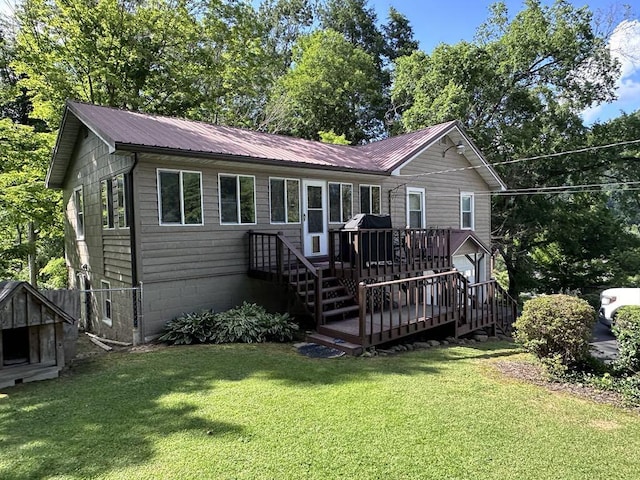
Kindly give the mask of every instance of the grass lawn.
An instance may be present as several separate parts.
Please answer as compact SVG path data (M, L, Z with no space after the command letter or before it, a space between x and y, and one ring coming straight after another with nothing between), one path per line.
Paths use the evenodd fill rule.
M517 355L515 348L506 342L473 348L460 347L411 352L391 357L323 359L304 358L285 345L244 345L173 347L145 353L113 353L77 364L71 376L7 389L0 394L0 476L3 480L32 478L79 479L335 479L637 479L640 474L640 415L503 378L490 367L493 360Z

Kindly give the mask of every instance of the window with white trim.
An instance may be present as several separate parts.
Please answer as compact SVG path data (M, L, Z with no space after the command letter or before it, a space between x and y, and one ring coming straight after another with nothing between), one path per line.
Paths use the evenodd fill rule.
M298 179L276 178L270 178L270 215L271 223L300 223L300 182Z
M102 300L102 321L110 326L112 325L112 306L111 287L109 282L101 279L101 292L100 292Z
M425 190L420 188L408 187L407 190L407 226L410 228L426 228L425 202Z
M255 188L255 176L223 174L219 174L219 190L220 224L256 224Z
M76 239L84 239L84 207L83 188L84 187L80 186L74 189L74 202L76 221Z
M460 197L460 208L461 228L473 230L475 221L474 216L474 194L467 192L461 192Z
M169 170L157 169L159 216L159 224L164 225L203 225L202 186L202 179L201 172L195 171Z
M118 228L129 228L129 218L127 210L127 206L126 183L124 174L117 174L114 180L116 185L117 195L116 193L117 201L117 206Z
M128 224L126 200L126 183L124 174L119 174L113 177L101 180L101 197L102 219L103 229L128 228Z
M352 206L353 188L352 184L342 183L330 183L328 184L329 194L329 221L332 223L343 223L349 220L352 215Z
M102 223L103 229L114 229L114 204L112 183L111 179L106 179L101 181L101 193L102 215Z
M367 214L381 214L381 187L374 185L360 185L360 212Z

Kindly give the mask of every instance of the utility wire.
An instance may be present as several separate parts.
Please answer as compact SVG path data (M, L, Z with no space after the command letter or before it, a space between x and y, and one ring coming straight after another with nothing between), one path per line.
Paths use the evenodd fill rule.
M573 185L567 185L544 187L536 187L517 189L502 191L488 191L474 192L474 196L513 196L523 195L546 194L546 195L555 194L593 193L607 191L603 188L613 187L614 189L627 192L640 190L640 181L632 181L628 182L619 182ZM458 197L460 194L440 194L427 192L427 196L436 197ZM626 186L630 188L621 188Z
M581 153L619 146L640 143L640 139L635 140L624 141L603 145L588 147L583 147L578 149L535 156L492 163L488 164L490 166L504 165L518 163L526 161L536 160L555 157L577 153ZM483 164L471 166L455 168L437 171L414 174L399 174L398 177L421 177L455 172L482 168L486 168L487 164Z

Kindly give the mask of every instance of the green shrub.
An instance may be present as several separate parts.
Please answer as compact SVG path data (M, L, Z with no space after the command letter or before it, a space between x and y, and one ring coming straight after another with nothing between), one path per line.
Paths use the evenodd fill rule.
M551 374L560 374L564 367L573 368L589 358L589 344L595 319L595 311L587 302L576 297L561 294L555 295L541 296L527 301L524 305L522 314L515 323L515 339L528 351L534 354L552 369Z
M252 343L268 341L290 341L299 327L294 323L290 322L288 314L270 314L261 306L245 302L240 306L216 315L215 330L213 337L213 343Z
M212 335L215 325L215 315L213 311L204 311L196 313L190 313L184 314L170 321L166 324L164 329L165 333L159 337L159 341L175 344L208 343L212 341Z
M206 312L185 314L167 323L164 334L158 340L175 344L206 343L254 343L268 341L276 341L283 342L291 340L298 329L298 325L290 321L288 314L270 314L261 306L245 302L239 307L220 313Z
M618 358L616 364L620 369L636 373L640 371L640 306L624 306L617 311L616 320L612 330L617 339L619 346Z

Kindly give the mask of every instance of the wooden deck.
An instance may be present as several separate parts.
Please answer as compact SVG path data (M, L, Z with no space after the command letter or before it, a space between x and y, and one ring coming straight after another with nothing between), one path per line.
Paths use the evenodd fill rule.
M424 275L423 267L430 262L449 264L438 259L423 259L416 264L393 263L389 261L363 262L335 262L325 259L313 264L280 235L251 233L249 276L287 284L294 295L304 304L316 321L316 333L311 340L330 345L356 355L365 348L393 341L445 325L451 325L451 334L456 337L483 328L499 328L507 334L516 316L516 304L494 280L472 284L459 272L448 269L439 273Z

